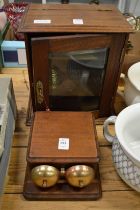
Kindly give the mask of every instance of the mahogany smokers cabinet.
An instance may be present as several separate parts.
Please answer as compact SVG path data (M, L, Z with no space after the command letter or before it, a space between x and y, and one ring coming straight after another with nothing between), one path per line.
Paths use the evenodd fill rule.
M119 77L121 64L122 64L129 33L133 31L123 16L113 5L63 4L48 4L44 5L32 4L26 9L18 32L24 33L25 37L31 97L34 114L27 156L27 168L24 187L24 196L28 199L42 200L49 199L53 200L57 199L80 200L94 200L101 197L101 188L99 172L99 157L94 117L102 117L110 115L113 111L113 105ZM59 148L59 142L68 144L68 149L64 150Z
M120 74L120 68L122 64L129 33L132 32L132 28L123 16L114 5L104 4L94 5L96 4L45 4L47 5L30 4L26 10L18 31L24 33L25 37L30 86L33 111L41 111L45 110L58 111L94 111L95 117L102 117L110 115L113 111L114 98L115 96Z

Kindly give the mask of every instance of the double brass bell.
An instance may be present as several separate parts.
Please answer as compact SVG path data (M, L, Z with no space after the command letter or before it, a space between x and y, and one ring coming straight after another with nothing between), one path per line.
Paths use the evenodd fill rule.
M69 168L65 171L65 170L63 167L60 172L57 168L49 165L39 165L41 166L37 166L32 169L31 174L32 181L38 186L43 188L47 188L53 186L58 182L59 182L60 177L65 177L65 178L69 184L75 187L83 188L84 187L90 184L93 180L95 176L95 174L94 169L88 166L84 165L76 165Z

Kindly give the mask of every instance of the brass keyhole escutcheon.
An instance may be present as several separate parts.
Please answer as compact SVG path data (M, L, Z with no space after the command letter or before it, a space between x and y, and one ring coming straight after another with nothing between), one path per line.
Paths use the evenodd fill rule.
M36 90L37 102L38 104L42 104L44 100L43 89L43 84L40 80L36 82Z
M95 172L94 169L88 166L84 165L76 165L74 166L73 166L68 169L67 168L66 174L66 178L69 184L75 187L83 188L84 187L90 184L93 180L95 176Z
M59 172L55 167L47 165L39 165L41 166L37 166L32 169L31 174L31 178L34 183L35 184L40 187L45 188L50 187L56 184L59 178Z

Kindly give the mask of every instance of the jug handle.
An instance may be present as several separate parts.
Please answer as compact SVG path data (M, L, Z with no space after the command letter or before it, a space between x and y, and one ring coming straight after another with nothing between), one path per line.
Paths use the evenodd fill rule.
M103 126L103 134L106 139L109 143L112 143L117 137L110 134L108 127L108 125L113 124L115 124L116 120L117 117L115 116L111 116L105 120Z

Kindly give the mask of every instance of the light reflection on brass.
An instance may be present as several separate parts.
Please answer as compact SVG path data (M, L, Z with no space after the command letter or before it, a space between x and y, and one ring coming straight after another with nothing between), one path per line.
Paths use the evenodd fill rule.
M47 165L39 165L41 166L34 167L31 172L31 177L33 182L38 186L44 188L50 187L56 184L59 178L59 172L55 167Z
M37 99L37 103L42 104L44 100L43 91L43 84L40 80L36 82L36 93Z
M95 176L95 174L94 169L88 166L84 165L77 165L73 166L68 169L67 168L66 174L66 178L69 184L76 187L82 188L90 184L93 180Z

